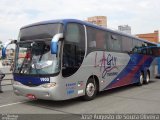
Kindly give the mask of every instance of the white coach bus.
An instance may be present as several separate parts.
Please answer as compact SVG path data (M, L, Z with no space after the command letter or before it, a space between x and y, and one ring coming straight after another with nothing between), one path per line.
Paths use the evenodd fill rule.
M31 99L62 100L65 100L82 96L86 100L92 100L98 92L131 84L136 83L140 85L149 83L150 79L155 77L155 67L157 64L156 59L158 46L154 43L150 42L122 33L94 25L83 21L71 19L65 19L63 20L57 20L41 22L29 25L21 28L18 39L6 44L2 51L4 57L6 56L5 51L7 46L12 43L16 43L15 61L13 75L14 77L13 86L15 94L25 96Z

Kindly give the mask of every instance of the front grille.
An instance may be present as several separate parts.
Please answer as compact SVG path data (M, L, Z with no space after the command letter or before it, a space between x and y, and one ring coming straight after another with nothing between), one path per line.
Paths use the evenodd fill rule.
M40 85L32 84L25 84L26 86L31 87L36 87Z

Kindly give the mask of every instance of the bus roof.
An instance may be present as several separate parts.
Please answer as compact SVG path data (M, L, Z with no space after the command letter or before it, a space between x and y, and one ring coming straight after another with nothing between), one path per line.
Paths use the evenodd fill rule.
M28 25L21 28L22 29L34 26L43 25L48 24L59 23L66 24L70 22L82 24L87 26L92 27L97 29L106 31L121 35L135 39L145 42L152 44L158 45L156 43L148 41L144 39L138 38L135 36L127 34L124 33L119 31L115 31L110 29L99 26L96 25L88 22L75 19L60 19L58 20L52 20L39 22Z

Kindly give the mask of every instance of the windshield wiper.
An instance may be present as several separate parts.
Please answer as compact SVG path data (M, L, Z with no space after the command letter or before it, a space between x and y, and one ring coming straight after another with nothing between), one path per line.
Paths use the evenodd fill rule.
M23 69L23 73L28 69L26 69L28 65L29 64L29 60L26 59L28 58L24 58L23 62L19 70L19 72L20 74ZM24 65L27 65L27 66L24 67Z

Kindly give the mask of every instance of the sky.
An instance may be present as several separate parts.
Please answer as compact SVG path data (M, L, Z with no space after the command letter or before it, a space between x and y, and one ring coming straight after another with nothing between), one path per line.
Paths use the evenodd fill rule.
M17 39L20 27L25 26L25 25L41 21L56 19L61 19L70 18L84 20L88 17L95 16L107 16L108 26L110 28L114 29L118 29L119 24L120 25L127 25L131 26L132 30L132 34L146 33L153 32L160 29L160 0L1 0L0 5L0 40L4 42L5 42L11 39Z

